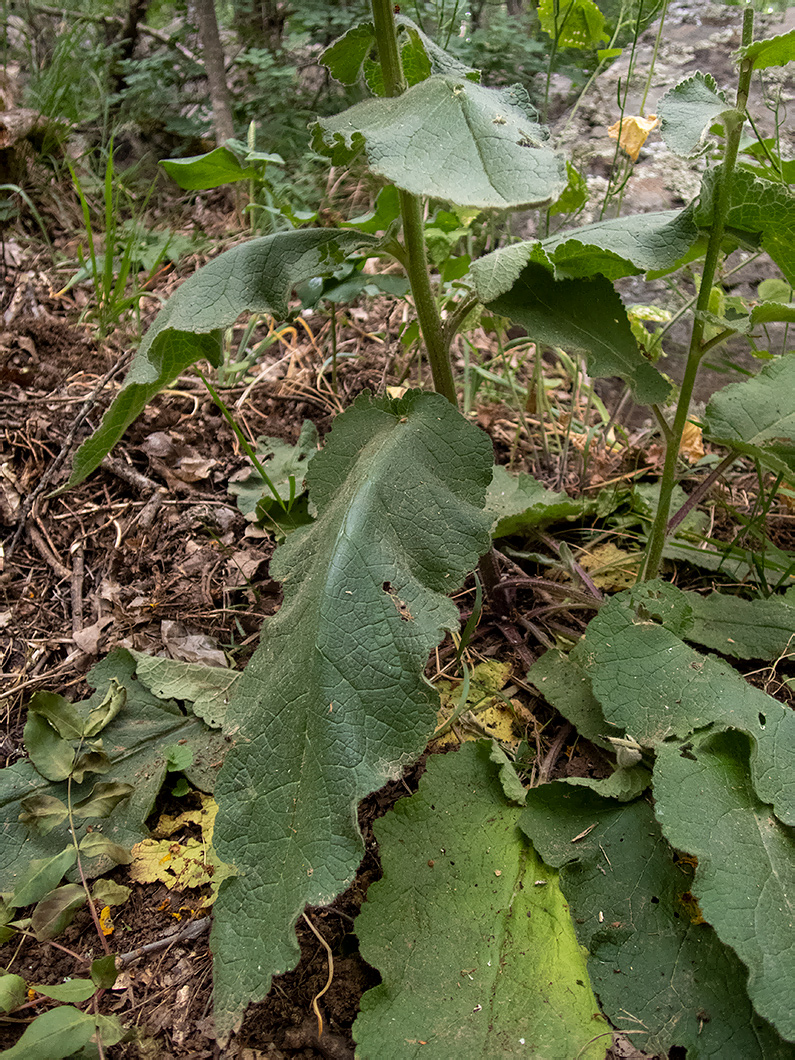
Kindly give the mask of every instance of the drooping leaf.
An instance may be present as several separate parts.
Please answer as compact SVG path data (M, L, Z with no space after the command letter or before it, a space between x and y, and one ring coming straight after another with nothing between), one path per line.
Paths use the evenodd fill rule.
M675 743L659 747L654 773L655 813L667 838L675 847L699 859L692 888L705 917L725 943L731 946L749 969L748 992L757 1012L771 1022L787 1041L795 1041L795 1017L790 986L795 980L795 948L793 934L795 882L795 834L772 815L769 806L760 800L750 781L750 742L746 734L730 731L699 738L685 755Z
M134 785L115 781L108 782L97 782L86 796L73 804L72 809L73 815L78 818L91 817L104 818L109 816L120 801L128 798L134 790Z
M373 885L355 925L363 957L381 972L383 984L365 993L354 1029L358 1056L369 1059L400 1060L425 1054L466 1058L517 1056L567 1060L577 1056L597 1060L605 1055L609 1038L599 1036L607 1029L598 1012L555 872L546 867L516 829L522 810L506 801L488 741L464 745L457 753L431 757L417 794L401 801L375 825L385 877Z
M88 1043L95 1030L95 1017L68 1005L61 1005L37 1016L26 1029L17 1043L2 1053L9 1060L62 1060L71 1056Z
M213 728L223 728L226 722L227 707L232 688L239 677L239 672L221 667L151 656L138 652L130 652L136 663L136 674L139 681L154 695L163 700L181 700L190 702L195 714Z
M83 737L84 722L72 704L62 696L44 691L38 691L31 699L28 705L28 714L35 714L45 719L59 736L66 740L75 740Z
M795 29L788 32L767 39L755 41L750 45L740 49L741 57L751 60L755 69L786 65L795 59Z
M673 86L660 100L657 107L661 123L660 132L669 149L687 158L697 151L710 127L727 111L732 109L723 92L719 90L713 76L696 73Z
M32 763L40 774L48 780L58 781L66 779L72 770L75 758L75 752L71 743L59 735L45 717L29 709L24 731L24 742Z
M65 821L68 815L68 808L62 800L49 795L37 794L21 800L20 804L22 809L18 819L23 823L44 835Z
M599 222L541 240L512 244L484 256L473 263L472 272L479 298L486 304L510 290L528 263L545 264L552 268L556 279L585 278L599 273L611 280L651 270L666 271L672 267L686 254L699 234L690 210L628 215L620 218Z
M492 467L491 442L438 395L410 391L399 401L361 397L336 421L324 451L312 460L307 482L319 515L314 524L295 533L277 551L270 572L284 582L285 601L277 615L265 622L260 647L235 688L230 706L241 731L223 766L216 789L219 812L215 841L220 858L241 873L222 887L216 907L212 944L215 955L215 1019L223 1036L236 1024L249 999L266 995L272 975L294 965L300 955L292 927L306 904L326 904L352 880L364 851L355 816L356 803L421 752L434 728L439 699L421 675L429 651L459 619L448 597L487 546L489 520L481 510ZM267 918L268 932L252 928Z
M310 229L280 233L256 239L227 251L186 280L169 301L143 339L121 388L98 428L76 452L68 488L77 484L95 469L152 397L191 365L205 358L217 367L221 362L221 329L232 325L243 312L270 313L283 320L288 314L290 293L295 285L312 277L332 273L345 255L366 246L375 246L379 240L363 233L325 229Z
M767 364L757 376L728 386L714 394L707 407L704 423L704 434L712 440L754 457L791 479L795 472L795 354L787 354Z
M647 618L636 616L631 591L612 598L590 623L580 650L584 668L591 678L593 690L609 723L622 727L644 746L659 749L670 736L683 740L704 727L735 728L747 733L756 743L751 765L753 782L760 799L774 806L776 813L784 823L795 824L795 776L791 768L795 752L795 712L747 682L727 664L713 657L701 655L664 627Z
M670 385L656 368L643 357L632 333L625 309L617 292L605 277L556 281L545 266L529 263L509 292L487 304L488 311L510 318L525 328L531 339L573 351L582 351L587 357L589 374L596 378L618 376L629 385L637 402L643 404L663 402L670 391Z
M31 915L31 928L38 941L43 941L57 937L71 922L78 910L86 904L86 892L81 884L65 884L53 890L39 901ZM61 1001L83 1001L86 997L72 996L54 998Z
M672 1046L677 1045L695 1060L786 1060L792 1055L766 1022L753 1012L746 990L747 971L732 951L722 944L709 924L700 923L691 895L692 869L684 860L677 864L646 799L622 804L566 782L556 782L531 789L519 823L547 864L560 868L560 885L571 910L578 939L588 952L588 973L606 1015L618 1029L630 1031L633 1045L647 1054L668 1055ZM704 814L700 796L693 812Z
M125 688L117 681L112 679L104 699L99 703L90 708L84 728L83 736L89 738L95 736L105 728L118 714L125 707L127 694Z
M234 153L227 146L220 146L210 152L200 155L176 159L162 159L159 163L171 178L184 190L208 190L227 184L256 177L258 171L253 167L243 167Z
M726 218L727 236L738 233L748 244L765 250L775 262L791 285L795 284L795 193L786 185L756 176L748 170L739 168L732 171L729 210ZM708 228L712 221L717 182L721 167L712 167L704 174L700 196L693 219L701 228Z
M314 127L314 146L318 151L350 153L364 148L371 170L410 192L463 205L507 209L541 204L556 199L567 183L563 160L545 144L549 135L513 102L508 90L488 89L456 77L435 75L409 89L399 97L367 100L334 117L320 120Z

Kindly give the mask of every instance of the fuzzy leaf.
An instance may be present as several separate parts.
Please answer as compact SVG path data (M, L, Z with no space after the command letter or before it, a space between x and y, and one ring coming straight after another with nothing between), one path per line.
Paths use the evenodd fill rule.
M650 620L635 616L631 593L623 593L608 602L590 624L581 646L584 669L591 677L593 691L602 706L607 721L629 732L640 744L658 749L672 736L682 741L706 726L739 729L753 738L756 747L751 766L754 785L760 798L775 807L776 814L787 824L795 824L795 712L745 681L730 666L715 658L698 654L668 630Z
M671 88L660 100L657 108L661 123L660 132L670 150L685 157L692 155L698 150L707 131L725 112L732 109L725 96L718 88L714 78L708 74L696 73Z
M654 772L655 813L667 838L675 847L699 859L692 890L705 917L725 943L731 946L749 969L748 992L757 1012L771 1022L786 1040L795 1042L795 1011L792 1005L792 985L795 980L795 834L772 815L769 807L759 799L750 781L749 759L750 741L746 735L733 731L709 735L695 742L686 756L675 743L660 746Z
M539 205L556 199L567 183L563 160L545 144L548 134L511 100L510 90L487 89L456 77L435 75L409 89L399 97L368 100L314 126L314 146L318 151L349 153L363 146L372 171L410 192L467 206L505 209Z
M736 169L732 174L729 208L726 220L728 237L735 231L754 247L759 246L769 254L791 285L795 284L795 193L786 185L766 180L744 169ZM705 173L694 219L701 228L708 228L712 221L717 180L721 167L712 167Z
M170 299L142 340L120 391L106 413L99 428L81 446L75 456L71 476L66 488L76 485L94 470L153 396L191 365L205 358L217 367L221 362L221 329L231 326L243 312L270 313L283 320L288 314L290 293L295 285L314 276L331 274L346 254L378 243L377 238L360 233L330 229L305 229L269 235L230 249L192 275Z
M778 598L759 598L748 600L713 591L707 598L695 593L685 594L691 610L692 623L683 638L725 655L743 659L759 659L773 662L792 648L795 631L795 607Z
M498 538L531 531L559 521L576 518L584 514L589 504L593 507L596 502L574 500L564 492L553 493L529 474L513 475L504 467L498 465L494 468L492 481L487 495L486 512L493 517L492 536Z
M795 29L788 32L766 39L756 41L744 48L739 49L741 57L751 60L755 69L766 68L772 66L784 66L795 59Z
M603 1059L609 1039L596 1036L607 1029L599 1014L555 873L546 867L516 829L522 810L506 801L488 742L465 744L457 753L431 757L416 795L400 801L375 827L385 877L373 885L355 925L363 957L381 972L383 984L365 993L354 1029L358 1057L369 1060L395 1060L428 1054L461 1058L517 1056L564 1060L576 1057Z
M352 881L364 851L354 812L359 800L395 775L421 752L434 729L439 698L421 675L430 649L458 622L457 610L446 594L456 588L487 546L489 519L481 512L492 465L491 442L438 395L410 391L399 401L361 397L336 420L325 449L312 460L307 483L319 514L315 523L294 533L276 552L270 572L284 582L284 602L278 614L264 623L260 647L237 684L229 707L241 726L237 741L228 753L215 788L219 809L216 837L217 854L241 874L221 887L213 928L216 1022L223 1036L238 1022L249 999L265 997L273 974L294 966L300 954L292 927L306 904L326 904Z
M695 1060L787 1060L792 1051L753 1010L746 994L747 971L731 950L722 944L709 924L697 923L697 911L689 894L693 873L685 861L675 865L672 851L661 834L650 805L643 799L624 805L563 781L531 789L519 823L547 864L560 868L560 884L571 910L579 942L589 951L588 972L604 1011L618 1030L632 1031L632 1045L647 1054L666 1055L675 1044ZM692 809L704 819L701 796Z
M528 263L546 264L553 269L556 279L581 278L601 274L611 280L652 270L668 271L688 252L699 232L692 219L692 211L683 210L631 215L593 224L541 240L512 244L484 256L473 263L472 273L481 302L489 302L510 290Z
M326 67L333 78L343 84L352 85L358 81L361 75L363 64L369 55L375 41L373 22L364 22L350 28L345 34L324 50L320 57L320 62Z
M791 479L795 473L795 354L786 354L766 365L757 376L728 386L714 394L707 407L704 424L704 434L712 440L756 458Z
M634 337L621 299L609 281L601 275L594 278L556 281L545 267L532 263L527 265L509 292L487 304L488 311L510 318L525 328L531 339L551 345L584 352L587 358L589 374L596 378L618 376L629 385L637 402L641 404L660 403L666 399L671 387L657 369L642 356Z
M163 700L173 699L191 702L195 714L213 728L223 728L226 722L226 712L232 688L239 677L239 672L220 667L156 657L137 652L130 652L136 663L136 675L143 685L154 695Z

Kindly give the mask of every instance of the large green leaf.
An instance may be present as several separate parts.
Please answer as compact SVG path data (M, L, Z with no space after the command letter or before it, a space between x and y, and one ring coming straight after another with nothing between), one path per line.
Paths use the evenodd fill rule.
M564 4L556 0L540 0L538 7L538 15L541 28L551 36L558 46L582 49L595 47L600 41L607 40L608 36L604 16L598 6L591 0L565 0Z
M491 442L439 395L411 391L400 401L362 397L336 421L325 449L313 459L306 479L319 516L313 525L298 530L276 552L270 572L284 582L284 603L275 617L265 622L260 647L236 686L229 706L241 730L223 765L215 791L219 812L215 831L217 852L241 874L223 885L215 908L213 935L216 1024L223 1036L238 1022L248 1001L266 995L272 975L294 965L300 954L292 927L306 904L326 904L352 881L364 851L355 816L357 803L421 752L434 728L439 698L422 676L429 651L458 620L458 612L446 594L456 588L487 546L490 521L481 510L492 467Z
M643 746L658 748L672 736L684 740L703 727L736 728L746 733L756 742L751 764L753 782L760 799L774 806L776 814L787 824L795 824L795 773L791 767L795 756L795 712L742 679L729 665L713 657L702 655L683 643L679 637L649 618L636 616L631 590L610 600L589 625L580 651L584 669L591 677L593 693L600 702L607 721L626 730Z
M767 364L757 376L726 387L714 394L707 407L704 424L704 434L712 440L759 459L768 466L790 478L795 474L795 354L787 354Z
M698 863L692 888L705 918L713 925L723 942L731 946L749 969L748 992L756 1010L776 1027L786 1040L795 1042L795 1008L791 1002L795 973L795 832L778 821L753 789L749 767L750 740L734 730L699 738L684 755L674 743L660 746L654 772L655 812L666 836L675 847L697 857Z
M2 1052L8 1060L61 1060L74 1054L89 1042L96 1029L97 1017L81 1011L72 1006L61 1005L37 1016L27 1027L18 1042Z
M404 1060L425 1055L457 1058L542 1057L546 1060L603 1059L610 1039L592 993L567 908L554 872L544 865L516 827L523 810L506 801L488 741L464 745L456 754L432 757L415 796L402 800L375 827L385 877L371 887L355 926L363 957L382 973L382 984L366 993L353 1031L361 1060Z
M320 120L314 127L314 147L341 161L363 147L371 170L409 192L468 206L503 209L536 206L555 200L567 183L564 160L547 146L548 135L521 106L517 92L485 88L459 77L435 75L417 84L398 97L367 100L334 117Z
M556 280L544 266L530 262L523 270L510 291L487 304L488 311L508 317L524 327L531 339L551 345L584 352L587 358L589 374L596 378L618 376L629 385L637 402L641 404L659 403L665 400L670 390L670 385L656 368L643 357L634 338L621 298L604 275L588 279Z
M657 108L661 123L660 132L670 150L684 156L690 156L698 150L707 131L726 111L732 108L710 74L695 73L670 89L660 100Z
M747 972L733 952L722 944L709 924L697 923L697 910L689 894L693 872L684 861L677 865L646 800L622 804L562 781L531 789L519 822L546 863L560 868L560 885L571 909L579 942L589 951L588 972L604 1011L619 1030L631 1031L633 1045L648 1054L668 1055L672 1045L685 1049L690 1060L789 1060L793 1052L751 1008L746 989ZM714 818L705 816L701 796L692 803L691 817L699 813L706 828Z
M276 234L253 240L227 251L188 278L163 309L143 339L121 389L105 415L99 428L83 443L76 454L68 487L79 483L97 467L149 401L189 366L205 358L216 367L221 362L221 329L232 325L243 312L271 313L279 319L288 316L290 293L296 284L313 277L334 272L345 254L378 243L378 238L357 232L328 229L309 229Z
M600 273L611 280L651 270L667 271L686 254L698 236L698 230L692 219L692 211L688 209L630 215L596 223L536 241L529 241L510 245L484 256L472 264L472 273L480 301L489 302L510 290L526 265L532 261L552 267L556 279L589 277Z
M726 221L728 238L736 233L753 246L759 246L769 254L791 285L795 283L795 195L788 186L766 180L744 169L733 170L731 178L730 203ZM712 222L717 181L721 171L719 167L712 167L705 173L694 218L699 227L708 228Z

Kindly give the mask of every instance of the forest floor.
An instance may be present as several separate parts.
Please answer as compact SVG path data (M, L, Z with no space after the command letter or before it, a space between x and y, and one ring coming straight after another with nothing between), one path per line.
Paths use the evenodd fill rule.
M280 606L280 588L267 572L274 541L243 518L227 486L249 463L198 377L187 375L155 399L94 476L66 494L48 497L68 476L68 460L58 466L59 453L70 448L80 410L88 409L76 441L94 427L118 387L134 343L122 330L101 341L93 327L76 323L88 297L82 287L58 297L63 280L52 272L47 251L6 243L5 284L12 292L0 333L0 520L5 542L5 561L0 553L0 766L20 759L26 702L35 691L46 690L77 700L88 695L87 672L115 646L178 659L242 667L255 649L262 621ZM362 803L359 816L367 854L353 885L329 907L312 911L313 922L334 953L334 978L320 1005L327 1028L320 1038L311 1002L327 983L327 953L307 926L299 921L300 964L276 979L268 998L250 1008L240 1032L222 1054L215 1040L211 1015L211 959L205 889L176 891L160 883L133 883L125 866L112 870L111 879L131 887L130 899L114 915L115 929L106 942L122 957L123 971L99 1004L133 1030L133 1040L105 1051L118 1060L320 1057L336 1060L353 1056L351 1029L362 994L380 981L377 973L359 957L354 919L380 869L372 825L396 800L415 791L424 761ZM325 312L304 316L305 326L273 346L243 383L223 393L250 438L268 435L295 444L305 419L313 420L322 438L338 412L363 390L421 381L397 338L403 309L377 300L341 314L338 340L342 358L336 394L326 364L330 322ZM535 748L537 766L549 777L606 775L606 760L524 682L528 666L545 650L527 616L550 602L542 588L512 589L508 619L486 607L470 649L475 660L504 660L512 665L518 735ZM551 487L577 494L609 484L657 478L663 456L640 421L618 447L595 442L586 465L574 445L564 458L548 460L539 449L535 411L510 406L491 394L477 403L473 417L491 435L498 461L533 473ZM31 982L55 983L80 974L103 947L85 907L54 945L19 936L0 949L0 963ZM756 475L750 470L721 485L727 508L748 517L754 508ZM772 509L767 531L778 548L795 549L795 516L780 505ZM556 614L541 636L578 638L588 613ZM197 794L178 797L162 789L149 822L197 806ZM570 378L548 393L549 398L584 416L585 396L573 392ZM661 209L678 198L652 171L637 206L647 191ZM27 1023L22 1017L0 1022L0 1048L14 1043ZM435 679L456 653L449 639L433 658L427 674ZM157 295L168 295L194 267L189 260L158 285ZM472 611L475 586L469 582L457 599L464 616ZM642 1057L625 1039L616 1038L612 1057ZM536 567L506 559L505 574L534 575ZM144 323L153 318L159 303L154 296L143 301ZM724 514L711 532L730 536L735 528ZM633 575L618 570L603 586L608 592ZM481 331L474 342L486 354L494 338ZM174 841L197 834L195 825L185 825ZM115 367L119 370L97 394L97 386ZM31 1014L50 1004L40 997Z

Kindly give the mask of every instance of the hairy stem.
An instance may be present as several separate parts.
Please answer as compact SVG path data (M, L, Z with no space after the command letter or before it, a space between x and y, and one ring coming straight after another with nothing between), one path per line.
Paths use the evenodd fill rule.
M724 160L720 169L714 197L713 217L696 306L696 311L684 376L673 422L666 440L666 455L661 479L659 500L650 535L641 575L642 581L657 577L662 558L682 436L688 417L694 386L701 361L710 344L704 342L706 320L704 315L708 309L710 296L720 257L730 200L731 182L739 147L753 67L749 59L741 63L735 110L725 115L726 141ZM751 44L753 33L753 8L745 7L742 39L743 47Z

